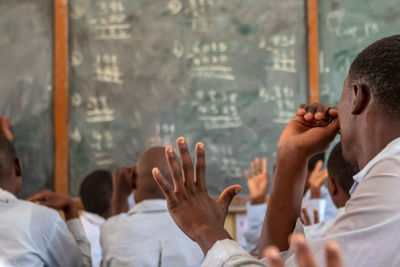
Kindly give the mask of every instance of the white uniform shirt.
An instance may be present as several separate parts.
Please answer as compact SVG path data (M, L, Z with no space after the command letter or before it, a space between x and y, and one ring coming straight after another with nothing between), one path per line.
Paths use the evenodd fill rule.
M146 200L138 203L126 213L111 217L101 226L101 244L103 252L103 266L131 266L140 267L177 266L181 267L190 266L199 266L204 258L203 254L199 246L185 235L176 225L170 216L167 209L166 200Z
M317 231L321 232L325 230L332 224L335 219L337 215L336 213L337 209L332 200L328 190L324 185L321 189L321 198L315 199L310 199L310 190L307 191L303 198L302 205L306 206L309 213L309 216L313 216L313 209L316 208L321 212L319 214L320 218L320 222L330 221L321 225L320 229L311 230L313 233L310 232L311 235L318 234L314 232ZM258 253L258 245L268 204L264 203L265 204L252 205L249 201L247 204L247 224L248 226L244 234L247 243L248 251L251 253ZM311 217L312 221L315 218Z
M98 215L87 211L83 211L80 217L81 222L87 237L90 243L91 250L92 264L93 267L99 267L101 262L102 254L100 243L100 226L104 223L105 219Z
M14 195L0 188L0 258L9 266L69 266L73 267L78 266L90 266L90 246L85 235L79 219L75 219L69 220L66 224L55 210L29 202L17 199Z
M356 185L351 192L354 192L345 207L345 213L339 217L321 238L311 241L310 244L318 263L323 267L325 263L324 248L327 241L334 240L340 244L345 266L400 266L400 196L399 192L400 186L400 137L389 144L354 177ZM226 267L235 266L266 266L263 262L255 259L245 252L238 244L231 240L223 240L215 243L208 253L202 266L222 266ZM294 256L290 256L285 262L286 266L296 266Z

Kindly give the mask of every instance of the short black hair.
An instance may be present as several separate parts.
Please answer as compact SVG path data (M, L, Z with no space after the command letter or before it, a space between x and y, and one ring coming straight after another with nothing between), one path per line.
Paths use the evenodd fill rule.
M105 217L109 211L112 192L112 176L110 172L105 170L96 170L87 175L81 183L79 192L81 200L85 210L99 215Z
M400 39L400 35L395 35L381 39L371 44L360 53L357 56L352 63L350 68L348 82L357 81L368 86L372 94L377 101L379 107L390 116L400 121Z
M313 170L315 167L316 164L320 159L323 163L325 160L325 153L319 153L321 154L317 154L312 157L308 162L308 166L307 167L309 172L313 171Z
M339 186L344 190L348 194L354 182L353 177L357 172L357 170L354 166L344 159L340 141L333 149L330 154L327 165L328 173L331 178L338 182Z
M8 178L14 166L14 162L17 156L16 157L16 152L14 147L10 141L6 138L4 134L0 133L0 179L7 178Z

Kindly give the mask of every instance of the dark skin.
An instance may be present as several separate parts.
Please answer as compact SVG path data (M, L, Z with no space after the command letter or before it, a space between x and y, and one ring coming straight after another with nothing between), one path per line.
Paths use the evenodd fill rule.
M181 158L181 165L173 150L172 146L166 147L165 151L171 175L173 179L173 186L166 180L164 176L157 167L153 169L153 176L162 190L166 198L169 212L171 216L177 225L189 238L198 243L205 255L216 241L226 239L233 239L224 228L224 223L228 210L228 206L235 195L240 192L241 188L239 185L230 186L221 193L220 197L216 200L208 195L205 179L205 149L204 144L200 143L196 144L196 159L195 166L193 166L185 139L181 136L177 141ZM180 166L182 166L182 172Z
M31 201L39 205L41 205L58 210L63 210L66 221L73 219L80 217L79 216L77 203L70 197L66 195L59 194L48 190L46 190L32 196L27 199L27 201Z
M113 192L111 200L111 216L126 212L129 210L127 199L134 189L135 191L135 202L138 203L144 200L151 199L165 199L164 195L160 189L152 176L152 170L155 165L159 167L163 172L168 173L168 164L164 153L165 149L164 147L152 147L142 154L135 166L119 168L113 175ZM172 177L168 177L167 181L172 181Z
M22 184L22 166L21 162L19 158L15 158L11 165L10 172L7 177L0 177L0 188L1 188L15 195L19 194ZM13 135L11 129L11 124L9 120L4 117L0 117L0 133L4 134L5 137L11 142L13 139Z
M294 229L295 223L300 214L300 210L304 187L306 182L307 162L313 155L325 151L339 131L339 116L343 155L345 159L357 167L360 170L391 141L400 135L400 122L381 111L366 85L346 80L339 105L339 112L334 106L317 104L308 105L301 105L295 117L287 126L281 136L278 147L276 167L270 200L261 236L259 249L261 253L268 245L275 245L281 250L288 250L288 238ZM169 156L169 147L166 154L171 163L170 168L174 178L174 187L167 183L157 169L153 170L153 175L163 190L167 200L170 214L181 230L199 244L206 254L216 241L231 237L222 227L230 200L240 187L229 187L223 193L221 197L229 200L222 205L209 197L205 189L192 191L193 175L186 176L194 171L190 158L185 150L186 143L182 139L180 147L185 179L181 173L176 158ZM205 185L204 169L205 165L204 145L198 144L196 148L196 159L201 162L196 164L196 174L195 183Z
M330 177L328 179L328 189L333 202L334 202L335 206L338 208L344 207L346 203L350 198L350 194L346 191L342 189L336 180Z

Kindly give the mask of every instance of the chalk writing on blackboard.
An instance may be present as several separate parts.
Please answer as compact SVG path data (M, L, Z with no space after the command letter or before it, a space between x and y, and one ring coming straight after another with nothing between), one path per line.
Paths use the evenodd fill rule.
M283 87L275 85L271 91L263 86L260 86L259 91L259 97L265 102L272 102L276 103L278 110L278 116L274 118L274 123L280 123L285 124L289 122L292 118L296 108L296 105L294 99L294 90L286 86Z
M131 38L130 32L131 24L127 23L126 20L127 16L125 12L125 7L121 1L98 1L99 17L89 19L89 23L94 29L96 34L95 38L99 40L117 40L122 39L122 40Z
M97 54L96 57L96 61L94 65L95 80L109 83L122 84L123 84L122 76L122 72L121 72L118 64L117 57L115 54Z
M259 43L259 48L264 50L264 49L270 53L272 57L272 61L267 63L265 69L268 70L295 73L296 71L295 51L294 50L296 44L296 40L294 35L275 35L266 40L262 38Z
M87 106L86 121L92 123L105 122L109 122L114 120L114 110L109 107L107 103L107 98L104 96L94 97L92 96L88 98Z

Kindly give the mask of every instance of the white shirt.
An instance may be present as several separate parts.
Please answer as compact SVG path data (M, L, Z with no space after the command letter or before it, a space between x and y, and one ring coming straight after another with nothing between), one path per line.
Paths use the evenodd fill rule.
M101 244L103 251L103 266L132 266L139 267L144 266L148 267L169 266L199 266L204 258L203 254L199 246L185 235L176 225L170 216L167 209L166 200L146 200L138 203L126 213L111 217L101 226Z
M83 211L80 217L81 222L87 237L90 243L91 250L92 266L95 267L99 267L101 262L102 257L102 253L100 243L100 226L104 223L105 219L98 215L87 211Z
M17 199L14 195L4 190L0 189L0 258L9 266L90 266L90 246L83 231L82 225L78 219L69 220L66 224L55 210L29 202Z
M345 266L400 266L400 196L399 192L400 186L400 137L390 143L354 177L358 184L346 206L344 215L340 216L321 238L309 242L318 262L323 267L325 263L324 252L325 243L330 240L335 240L341 247L342 255ZM226 267L235 266L265 266L265 263L251 258L241 247L231 240L223 240L215 243L204 261L203 266L222 266ZM285 262L286 266L296 266L294 256L290 256Z
M248 226L244 233L246 240L249 253L258 253L258 245L260 237L267 208L267 204L265 202L264 204L252 205L249 201L247 204L247 224ZM303 198L302 205L306 206L309 216L313 216L313 209L316 208L319 210L320 222L327 220L329 220L329 222L325 224L322 224L320 231L326 230L333 222L336 217L336 213L337 209L332 200L328 190L325 186L321 186L321 198L315 199L310 199L310 190L307 191Z

